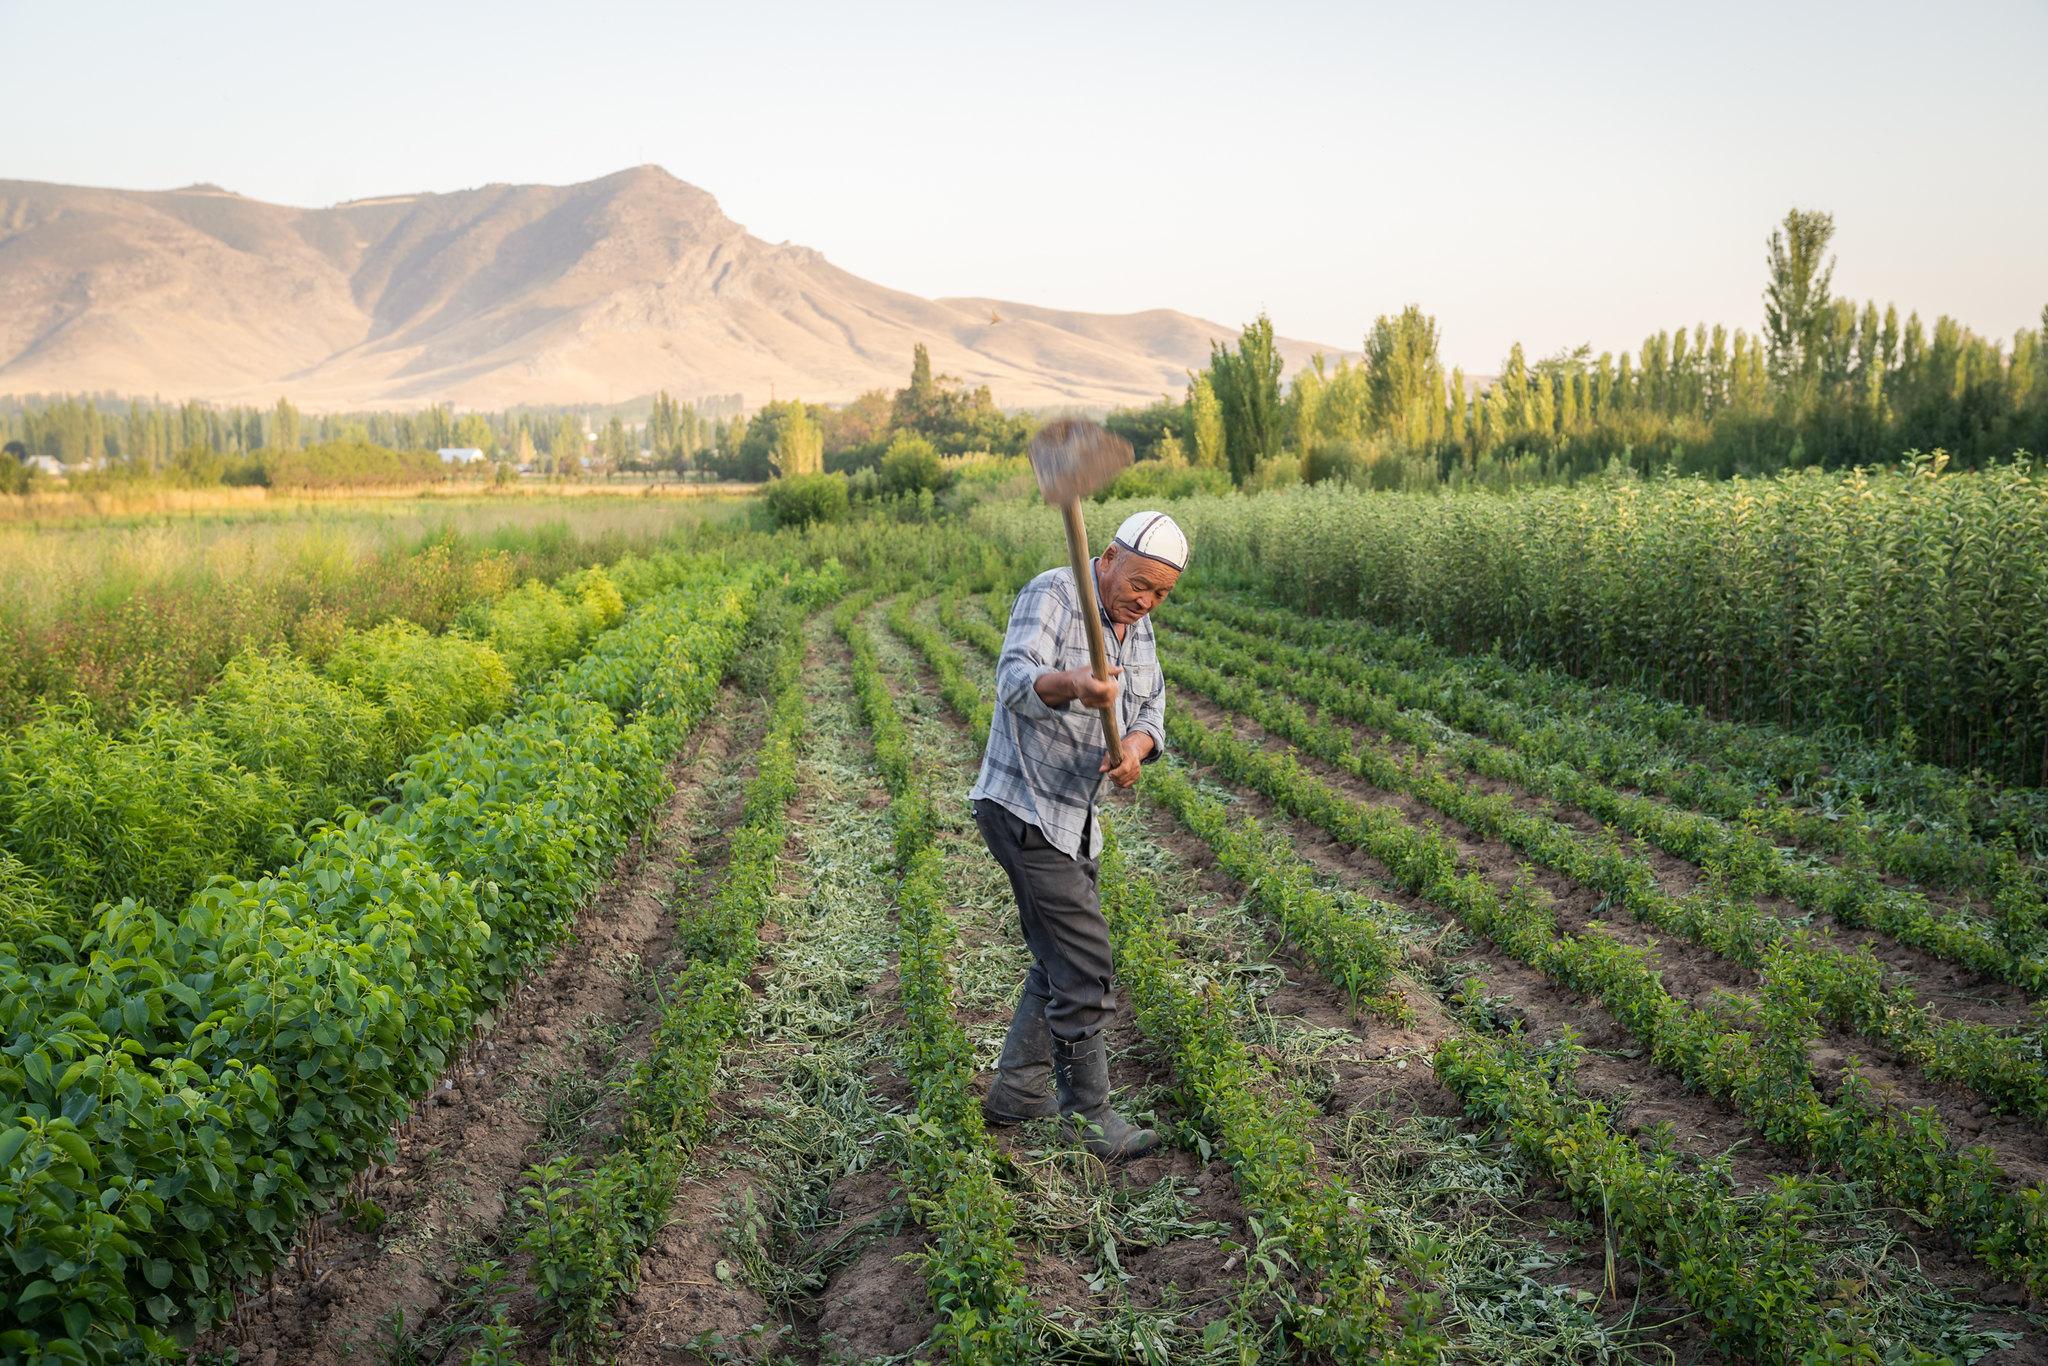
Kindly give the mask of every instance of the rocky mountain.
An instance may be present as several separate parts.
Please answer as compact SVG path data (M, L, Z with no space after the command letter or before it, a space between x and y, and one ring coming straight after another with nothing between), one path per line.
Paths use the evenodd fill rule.
M664 389L683 397L739 392L752 407L773 393L831 402L903 382L914 343L927 343L936 369L988 387L1005 406L1140 404L1179 387L1230 328L1166 309L1119 315L1078 313L986 299L927 299L871 283L834 266L812 248L764 243L724 215L711 195L648 165L573 186L493 185L454 193L395 195L311 210L263 203L208 185L152 193L0 180L0 392L98 391L266 403L283 393L309 409L454 403L462 407L618 401ZM1327 348L1287 341L1282 350L1290 367Z

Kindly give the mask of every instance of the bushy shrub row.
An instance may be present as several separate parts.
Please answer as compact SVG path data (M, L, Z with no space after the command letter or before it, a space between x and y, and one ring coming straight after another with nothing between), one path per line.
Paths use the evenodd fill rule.
M173 1335L224 1314L237 1287L278 1263L307 1218L328 1204L469 1038L475 1019L565 934L574 913L662 793L666 760L711 701L740 638L761 578L707 573L661 597L531 693L517 716L451 734L405 766L394 801L373 815L351 809L310 837L298 862L267 877L209 885L175 918L129 900L114 908L82 953L28 966L0 945L0 1032L10 1043L0 1074L0 1214L13 1256L0 1266L1 1348L89 1361L177 1350ZM638 700L627 718L596 696Z
M125 732L105 730L85 704L55 705L0 743L0 831L48 896L0 920L0 932L21 948L44 934L72 943L95 926L98 906L131 898L162 909L176 906L213 876L245 877L294 858L306 825L375 797L401 762L436 738L504 712L516 686L566 658L624 615L625 599L602 569L585 569L552 588L533 582L478 610L475 630L434 635L405 620L343 633L320 667L289 651L247 652L231 660L216 684L189 709L151 704ZM661 557L669 582L689 570L681 557Z

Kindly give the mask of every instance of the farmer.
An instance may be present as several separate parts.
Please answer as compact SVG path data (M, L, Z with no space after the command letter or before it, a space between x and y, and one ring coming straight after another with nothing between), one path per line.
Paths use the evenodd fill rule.
M1095 679L1071 569L1049 569L1024 586L1012 610L996 673L997 700L983 763L970 797L984 842L1009 876L1032 960L983 1109L999 1125L1064 1114L1085 1138L1090 1151L1108 1160L1135 1157L1156 1145L1154 1132L1128 1123L1110 1107L1106 1029L1114 1013L1111 948L1096 889L1101 835L1094 809L1104 777L1127 789L1164 747L1164 682L1149 614L1168 595L1188 562L1188 541L1174 520L1161 512L1140 512L1123 521L1113 541L1091 564L1110 663L1108 679ZM1124 763L1110 767L1097 710L1120 706Z

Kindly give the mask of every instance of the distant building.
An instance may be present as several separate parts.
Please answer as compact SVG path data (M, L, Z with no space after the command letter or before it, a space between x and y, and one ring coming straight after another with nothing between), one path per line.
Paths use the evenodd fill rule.
M474 447L458 448L439 448L437 453L445 464L462 465L483 461L486 457L483 451Z
M27 457L23 463L29 468L49 477L63 477L66 471L64 465L55 458L45 455L38 454Z

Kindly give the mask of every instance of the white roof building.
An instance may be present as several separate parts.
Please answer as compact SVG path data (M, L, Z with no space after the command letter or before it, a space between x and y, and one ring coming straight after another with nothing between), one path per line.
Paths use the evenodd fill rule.
M438 455L445 464L468 464L484 460L485 456L482 450L472 447L458 448L439 448Z

